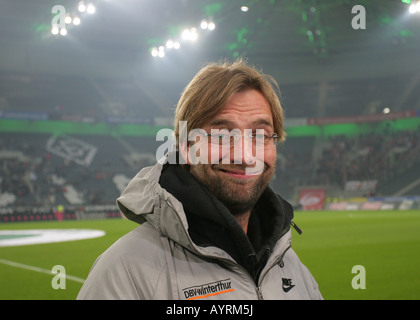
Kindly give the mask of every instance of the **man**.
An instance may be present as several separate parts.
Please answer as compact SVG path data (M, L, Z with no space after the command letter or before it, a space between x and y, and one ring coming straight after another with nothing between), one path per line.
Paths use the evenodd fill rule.
M80 299L322 299L316 281L291 248L292 207L268 186L275 170L276 158L276 143L284 140L283 111L273 86L277 87L274 79L259 72L242 61L231 63L211 64L201 69L184 91L178 103L175 116L175 133L178 153L168 154L166 159L180 159L178 164L160 160L155 166L141 170L128 185L116 202L126 217L141 225L121 238L98 258L79 294ZM181 123L186 123L186 131L198 133L182 140Z

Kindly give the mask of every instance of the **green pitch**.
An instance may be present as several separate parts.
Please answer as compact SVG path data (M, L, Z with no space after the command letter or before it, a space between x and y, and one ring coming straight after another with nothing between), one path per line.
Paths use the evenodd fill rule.
M310 269L317 281L325 299L420 299L420 225L420 211L385 211L333 212L324 211L320 212L296 212L294 220L303 231L301 236L293 231L292 246L306 266ZM67 279L65 289L52 289L52 282L54 275L36 271L37 269L50 270L56 265L64 266L67 275L85 279L95 259L99 255L121 236L136 227L135 223L125 220L110 219L105 220L49 222L17 223L0 224L0 230L21 229L36 229L79 228L100 229L106 231L106 236L95 239L15 247L0 247L0 260L13 262L27 267L23 268L0 262L0 299L75 299L82 283ZM359 272L352 273L353 266L363 266L365 271L365 289L354 289L351 281L358 283L363 274ZM36 268L31 270L28 266Z
M303 233L300 237L295 232L292 245L301 259L312 272L318 283L325 299L420 299L420 271L419 267L420 259L420 210L415 211L397 211L307 212L296 213L295 222L303 229ZM356 265L364 266L366 273L366 289L353 289L351 280L359 274L352 274L352 268Z

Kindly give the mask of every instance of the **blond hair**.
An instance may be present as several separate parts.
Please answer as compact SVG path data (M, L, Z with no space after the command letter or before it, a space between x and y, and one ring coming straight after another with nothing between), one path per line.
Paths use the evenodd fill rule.
M174 129L177 147L179 143L179 121L187 121L187 132L193 129L203 127L213 119L221 110L232 96L236 93L252 89L259 91L266 99L270 106L273 118L273 124L275 132L280 136L279 141L284 141L286 134L284 130L284 113L279 99L276 93L275 88L280 93L278 86L274 78L261 72L250 66L241 59L231 63L212 63L207 65L201 69L187 86L183 92L176 108Z

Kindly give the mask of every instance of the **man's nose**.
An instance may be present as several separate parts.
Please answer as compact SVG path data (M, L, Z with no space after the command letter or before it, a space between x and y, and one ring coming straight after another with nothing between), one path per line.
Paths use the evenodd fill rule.
M233 143L233 147L231 149L231 160L236 164L241 164L252 165L255 163L256 159L254 156L255 151L255 147L252 139L243 135L239 135L241 136L236 136Z

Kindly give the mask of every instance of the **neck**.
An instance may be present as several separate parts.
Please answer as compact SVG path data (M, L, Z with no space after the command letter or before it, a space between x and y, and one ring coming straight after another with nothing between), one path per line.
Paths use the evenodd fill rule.
M245 234L247 234L248 225L251 212L251 210L248 211L244 213L234 215L234 216L236 220L240 225L244 231Z

